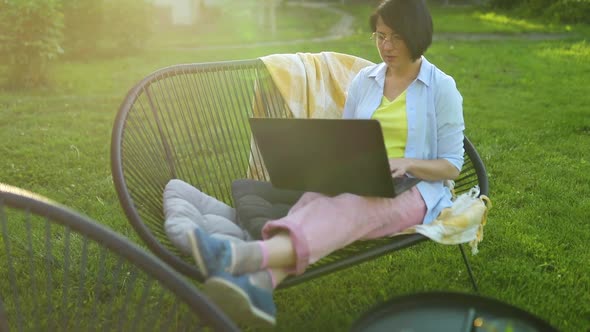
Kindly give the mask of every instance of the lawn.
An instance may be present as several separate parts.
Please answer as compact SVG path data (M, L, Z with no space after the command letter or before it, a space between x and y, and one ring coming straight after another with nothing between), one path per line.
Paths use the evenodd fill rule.
M454 78L463 96L467 135L477 147L488 169L493 205L479 253L471 261L483 295L502 300L534 313L563 331L588 331L590 323L590 255L585 247L590 240L590 144L590 99L587 83L590 76L590 37L587 27L549 26L471 8L433 8L436 30L442 32L513 33L519 32L566 33L569 38L554 40L503 39L491 40L436 40L425 56ZM239 49L186 49L188 41L181 38L166 45L164 36L153 44L168 48L151 48L143 54L119 58L58 61L52 69L54 80L52 87L35 91L0 91L0 181L45 195L91 217L138 242L137 237L124 217L114 190L109 163L110 135L116 112L128 89L144 76L159 68L177 63L245 59L275 53L334 51L353 54L377 62L379 56L368 38L366 19L368 8L350 5L342 7L358 16L355 35L336 41L279 46L264 46ZM457 248L427 243L299 286L280 291L275 295L279 311L277 331L344 331L364 312L377 303L396 295L435 290L471 291ZM236 45L239 41L230 37L225 42ZM282 14L305 15L301 10ZM306 25L305 16L301 16L300 24ZM331 16L324 22L335 22Z

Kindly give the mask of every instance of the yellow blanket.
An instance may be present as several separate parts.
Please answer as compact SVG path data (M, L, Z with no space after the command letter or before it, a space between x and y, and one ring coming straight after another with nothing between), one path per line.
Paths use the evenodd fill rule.
M341 118L349 84L359 70L373 63L370 61L350 55L332 52L317 53L277 54L260 58L262 59L294 118ZM479 190L476 186L470 192L455 198L453 206L442 211L438 218L430 224L412 227L399 234L420 233L434 241L444 244L450 244L469 243L473 254L477 253L477 244L483 240L483 228L486 222L487 211L491 206L491 202L486 196L478 197ZM269 179L255 144L252 142L249 174L251 178L260 179Z
M363 68L374 63L355 56L332 52L316 53L279 54L267 56L261 58L290 110L294 118L341 118L349 84L358 72Z

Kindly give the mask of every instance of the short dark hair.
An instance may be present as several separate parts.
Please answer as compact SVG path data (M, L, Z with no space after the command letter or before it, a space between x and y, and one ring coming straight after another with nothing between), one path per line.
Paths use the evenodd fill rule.
M402 38L407 46L413 59L416 60L421 57L432 43L433 27L432 18L430 13L424 0L384 0L370 17L369 23L373 33L376 31L377 18L381 17L384 23Z

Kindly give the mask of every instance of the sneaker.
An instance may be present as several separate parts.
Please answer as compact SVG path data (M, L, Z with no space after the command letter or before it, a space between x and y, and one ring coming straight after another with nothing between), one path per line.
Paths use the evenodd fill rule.
M234 276L227 273L223 273L211 277L205 282L203 292L233 320L240 323L253 327L273 327L276 323L276 308L272 296L272 291L253 285L250 279L250 274L246 274L238 276Z
M189 240L193 256L199 269L202 273L204 278L224 272L231 273L233 270L234 247L229 240L220 239L211 236L199 228L197 228L188 233Z

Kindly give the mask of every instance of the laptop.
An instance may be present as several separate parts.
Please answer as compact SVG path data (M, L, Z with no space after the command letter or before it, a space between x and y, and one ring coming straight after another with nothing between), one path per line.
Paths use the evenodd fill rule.
M351 193L364 196L393 197L410 188L421 180L410 177L392 179L380 123L376 120L346 119L296 119L274 118L249 118L250 127L274 188L318 192L330 195L336 195L342 193Z

